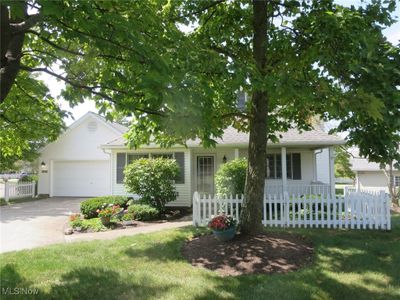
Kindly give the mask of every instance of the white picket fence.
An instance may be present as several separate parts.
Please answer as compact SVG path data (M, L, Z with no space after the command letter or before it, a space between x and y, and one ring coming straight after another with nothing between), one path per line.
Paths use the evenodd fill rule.
M374 229L391 230L390 217L390 200L384 192L360 192L332 198L328 195L273 195L265 195L263 207L263 220L262 222L264 226L287 227L297 227L366 229ZM239 220L240 213L243 202L243 196L222 196L201 195L195 191L193 198L193 224L196 226L205 226L214 215L223 212Z
M36 186L35 182L13 182L7 181L3 183L2 182L0 190L2 193L0 194L0 198L4 198L7 202L10 199L26 197L32 196L33 198L35 195L35 186Z

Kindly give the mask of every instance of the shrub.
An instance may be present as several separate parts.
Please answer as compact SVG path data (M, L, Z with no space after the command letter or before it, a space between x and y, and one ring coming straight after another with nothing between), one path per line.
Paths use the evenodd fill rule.
M137 194L141 196L141 202L148 204L158 209L159 212L163 212L165 208L166 203L176 200L177 194L173 180L179 173L179 167L175 160L163 158L149 159L143 158L134 161L126 167L124 172L125 176L124 182L128 192Z
M129 221L134 220L133 214L131 213L127 213L129 212L125 213L122 217L122 221Z
M84 217L88 219L90 218L94 218L98 216L98 212L97 211L102 209L105 205L117 205L121 207L127 207L128 197L124 196L102 196L104 197L99 197L88 199L80 203L80 210Z
M233 160L222 165L218 170L215 177L216 185L216 189L218 194L234 195L239 194L239 195L244 194L246 176L247 168L247 159L243 158Z
M145 204L133 204L128 207L128 213L126 213L131 215L131 219L142 221L147 221L156 219L159 215L159 211L155 208L149 205Z

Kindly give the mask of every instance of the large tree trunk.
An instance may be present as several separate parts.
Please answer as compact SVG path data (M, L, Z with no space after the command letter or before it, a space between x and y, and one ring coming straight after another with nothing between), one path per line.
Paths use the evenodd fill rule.
M246 234L256 233L262 230L262 224L263 200L265 180L266 147L267 143L267 124L268 102L267 93L256 88L252 90L251 106L250 131L248 155L248 165L245 192L245 198L240 218L240 227L241 233ZM265 67L267 62L266 56L267 42L267 1L253 0L253 56L259 73L264 77L266 73Z
M0 104L4 101L11 89L20 70L20 64L26 31L35 25L41 16L39 14L27 16L25 19L19 18L10 19L8 6L1 4L1 25L0 29L1 41L1 57L0 80ZM27 7L25 2L24 7L24 11L26 12Z

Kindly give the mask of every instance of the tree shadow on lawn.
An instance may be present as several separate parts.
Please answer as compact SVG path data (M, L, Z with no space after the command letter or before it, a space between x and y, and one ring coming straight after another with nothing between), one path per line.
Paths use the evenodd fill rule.
M244 276L219 278L208 273L217 286L205 291L195 299L205 299L218 298L221 293L229 293L233 298L248 299L353 299L400 299L400 230L399 223L394 222L396 225L391 232L379 231L362 231L357 230L347 231L312 229L304 230L300 229L282 230L286 232L304 234L313 240L315 247L315 261L313 266L285 275L276 274L272 275Z
M37 295L5 295L2 293L1 299L7 299L8 296L11 299L57 299L149 299L160 298L171 289L175 286L170 284L161 285L155 283L145 276L136 277L134 282L128 277L124 278L118 273L110 270L99 268L79 268L62 275L56 284L52 284L50 289L37 289ZM1 287L14 290L14 288L35 289L32 283L23 278L14 267L13 265L8 264L1 269Z

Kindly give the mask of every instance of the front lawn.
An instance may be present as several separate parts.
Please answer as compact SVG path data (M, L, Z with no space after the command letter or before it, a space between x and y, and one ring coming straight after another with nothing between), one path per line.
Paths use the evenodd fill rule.
M22 251L0 255L1 279L1 287L4 295L4 288L38 288L37 299L76 299L80 297L87 299L213 299L217 298L230 299L238 298L243 299L400 299L400 214L393 218L393 232L355 230L351 231L318 229L295 229L289 231L305 235L313 241L315 249L315 261L312 266L287 275L258 275L221 278L211 271L194 268L182 258L180 250L185 239L196 233L197 229L189 228L123 238L110 241L98 241L64 245L59 245L28 251ZM28 299L34 296L20 296L21 299ZM12 299L19 298L13 295Z

